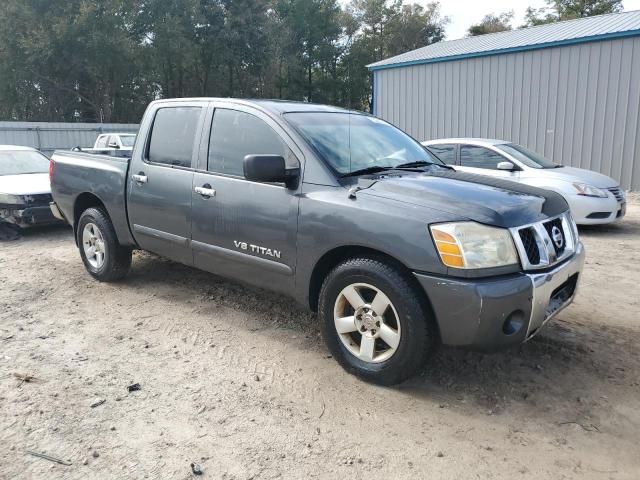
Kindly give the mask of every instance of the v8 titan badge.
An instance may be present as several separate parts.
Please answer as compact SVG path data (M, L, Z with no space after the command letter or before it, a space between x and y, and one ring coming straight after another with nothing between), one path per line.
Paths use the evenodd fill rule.
M234 240L234 246L238 249L265 256L268 256L279 259L281 258L281 251L265 247Z

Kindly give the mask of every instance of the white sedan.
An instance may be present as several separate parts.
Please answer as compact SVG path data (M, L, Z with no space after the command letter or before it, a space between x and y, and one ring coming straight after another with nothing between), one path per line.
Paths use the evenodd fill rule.
M622 218L626 211L625 195L618 182L608 176L588 170L559 165L517 144L500 140L469 138L449 138L423 142L424 146L444 162L455 167L456 170L506 179L554 191L560 194L567 200L576 223L583 225L611 223Z

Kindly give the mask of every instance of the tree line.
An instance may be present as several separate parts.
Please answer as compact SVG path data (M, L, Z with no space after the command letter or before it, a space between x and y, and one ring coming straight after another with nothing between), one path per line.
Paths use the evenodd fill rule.
M325 103L369 111L371 98L371 82L367 64L443 40L448 19L442 15L439 3L407 4L400 0L353 0L346 4L337 0L4 0L0 16L0 120L32 121L138 122L147 104L157 98L203 96L277 98ZM609 11L620 10L620 0L553 0L549 6L572 4L610 4ZM533 24L564 19L566 14L532 11L528 21ZM495 22L489 15L472 34L489 33ZM571 15L585 16L597 10L590 8ZM509 28L509 13L497 19Z

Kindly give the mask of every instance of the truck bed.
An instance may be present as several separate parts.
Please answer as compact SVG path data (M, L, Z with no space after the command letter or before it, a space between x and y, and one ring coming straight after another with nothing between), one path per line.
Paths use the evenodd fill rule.
M81 148L77 147L79 148L73 150L74 153L83 153L95 155L103 155L112 157L123 158L131 158L132 152L131 148L122 149L110 148Z
M129 159L91 153L64 151L55 151L51 158L54 163L53 177L51 181L52 194L56 200L57 205L69 223L75 227L78 215L77 206L86 204L97 199L103 205L110 217L120 241L125 244L134 244L127 221L126 200L126 184Z

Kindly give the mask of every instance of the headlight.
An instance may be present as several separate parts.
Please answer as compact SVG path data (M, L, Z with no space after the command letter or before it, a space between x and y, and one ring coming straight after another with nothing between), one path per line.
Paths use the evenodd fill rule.
M605 198L609 195L606 191L586 184L580 183L573 183L573 187L577 190L578 194L579 195L593 197Z
M460 222L458 223L450 223L438 224L430 226L431 233L442 262L448 267L464 269L475 269L496 267L517 264L518 260L517 253L510 232L506 229L488 226L473 222Z
M0 193L0 204L9 205L23 205L24 201L22 200L21 196L15 195L10 194Z

